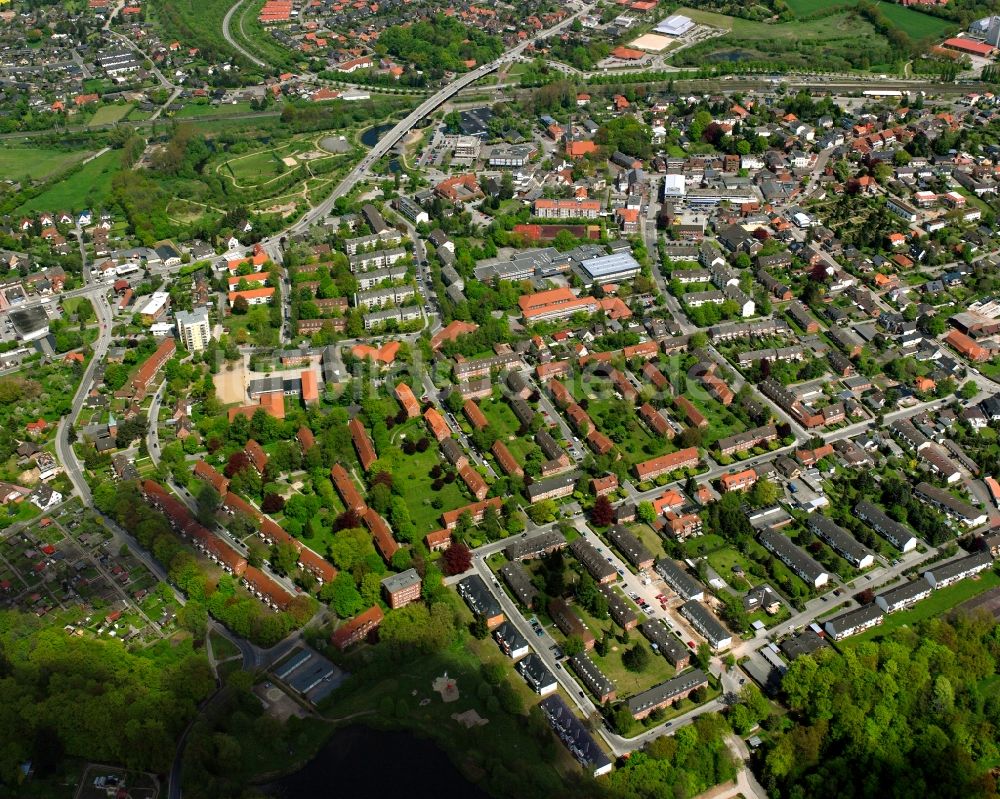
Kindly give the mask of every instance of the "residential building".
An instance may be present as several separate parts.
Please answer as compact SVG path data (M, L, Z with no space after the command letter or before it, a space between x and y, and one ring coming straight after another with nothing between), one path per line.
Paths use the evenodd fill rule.
M640 720L645 718L656 710L665 708L675 702L688 697L694 691L709 684L707 677L701 669L693 669L656 686L633 696L627 700L627 707L634 719Z
M974 528L986 523L988 517L985 512L955 497L949 492L922 481L914 488L914 494L924 501L936 507L951 519L970 528Z
M507 656L516 661L528 655L530 651L528 642L510 621L503 621L493 631L493 636L499 647Z
M933 589L940 589L991 568L993 561L992 554L988 551L982 551L948 562L934 565L923 573L923 577Z
M422 582L420 577L415 568L410 568L403 572L386 577L381 582L382 591L388 605L393 609L398 609L421 598Z
M539 703L539 707L555 733L577 760L595 777L609 773L613 767L612 762L594 740L583 724L566 704L562 697L556 694L545 698Z
M597 704L601 705L616 698L616 691L614 683L608 678L585 652L580 652L569 658L570 665L583 684L597 700Z
M203 307L190 312L184 311L176 311L175 318L178 337L185 348L189 352L199 352L205 349L211 340L211 327L209 321L208 309Z
M617 572L613 565L597 551L597 549L581 536L570 543L570 549L575 557L587 570L598 584L606 584L617 580Z
M472 575L465 578L458 583L457 590L475 616L483 618L489 628L493 629L502 623L505 619L502 609L482 578L478 575Z
M536 653L530 653L518 662L515 667L518 672L533 691L541 696L546 696L557 690L558 684L554 676L544 664L541 658Z
M705 639L713 650L718 651L729 648L732 642L732 635L705 605L698 601L691 599L681 606L680 612Z
M370 608L339 627L331 636L331 642L342 652L352 645L361 641L380 625L384 617L382 610L377 604Z
M910 581L886 591L876 596L875 603L887 614L904 609L929 596L934 589L926 579L919 579Z
M655 570L674 591L684 600L701 600L704 596L705 588L677 563L671 559L666 558L656 562Z
M522 561L536 559L567 547L567 540L558 530L552 529L533 536L512 540L506 547L504 551L507 558L512 561Z
M534 586L529 575L520 562L513 561L506 564L500 569L500 573L508 587L521 606L528 609L532 609L538 596L538 591Z
M609 530L608 535L612 542L625 556L628 561L639 570L645 570L651 568L655 562L652 554L640 540L627 528L621 525L615 525Z
M584 623L579 617L562 598L554 598L550 600L548 609L549 615L565 636L577 636L582 640L585 651L593 648L595 641L594 636Z
M783 534L769 527L761 530L758 535L759 542L809 585L817 588L827 584L829 580L829 574L812 558Z
M643 622L639 627L643 635L649 640L655 651L662 655L679 671L683 670L689 665L691 653L677 638L663 619L651 618Z
M824 626L825 631L833 640L838 641L872 628L881 624L884 619L884 612L879 605L873 603L837 616L826 622Z
M905 553L914 550L917 545L917 538L907 527L889 517L881 508L866 499L861 499L854 508L855 515L898 549Z
M857 568L862 569L868 568L874 564L874 554L855 539L851 534L828 517L818 512L814 512L808 516L808 526L818 537L825 541L840 555Z

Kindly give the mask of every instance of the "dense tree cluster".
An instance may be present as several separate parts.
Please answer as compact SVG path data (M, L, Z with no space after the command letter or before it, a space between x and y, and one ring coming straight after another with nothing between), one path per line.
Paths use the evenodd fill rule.
M885 639L847 647L841 656L830 650L795 660L781 683L792 716L780 722L763 759L766 786L775 797L822 799L826 797L960 797L974 799L998 796L994 779L983 767L1000 757L1000 696L993 681L1000 658L1000 630L988 616L929 621L913 629L900 629Z
M123 764L131 768L164 772L169 768L174 752L175 740L215 685L206 661L188 648L174 652L157 648L143 653L129 653L121 643L68 636L61 628L45 627L46 622L31 615L2 611L0 621L0 786L18 786L21 764L30 760L39 776L49 776L64 757Z

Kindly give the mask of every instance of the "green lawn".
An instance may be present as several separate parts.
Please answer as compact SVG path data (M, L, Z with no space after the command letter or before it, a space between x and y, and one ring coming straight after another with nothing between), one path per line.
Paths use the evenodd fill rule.
M657 560L665 557L662 538L649 526L643 523L628 526L630 530L639 539L654 556Z
M127 116L134 106L123 104L115 104L113 105L106 105L99 108L87 124L92 127L107 124L111 124L117 122Z
M750 574L750 561L734 548L726 547L707 554L707 559L712 568L728 583L735 588L747 588L746 583L750 583L751 587L760 581ZM733 571L734 565L743 569L742 575L736 575Z
M211 644L214 656L217 661L233 657L239 654L239 649L228 639L213 631L210 635Z
M64 170L89 155L88 151L68 151L42 148L0 147L0 173L7 179L19 181L27 179L44 180Z
M447 463L433 439L429 437L431 443L426 451L401 458L393 474L398 484L406 486L405 498L411 517L421 536L441 528L440 517L443 512L467 505L475 500L465 494L464 484L456 474L454 481L443 486L439 492L432 489L433 480L430 476L431 469L436 465ZM394 445L401 440L397 430L414 440L418 440L426 434L422 419L416 419L392 431Z
M933 618L982 593L1000 585L1000 576L994 571L986 571L976 578L963 580L955 584L933 592L931 596L919 602L910 609L887 615L882 624L863 633L848 639L846 643L854 643L881 637L901 627L915 624L926 619Z
M45 210L63 209L77 211L87 208L101 207L110 191L112 179L121 167L122 150L112 150L87 163L78 171L53 185L20 207L16 213L27 213Z
M538 451L538 447L530 436L517 436L520 424L506 401L487 398L479 401L479 405L491 426L517 460L523 465L529 456Z

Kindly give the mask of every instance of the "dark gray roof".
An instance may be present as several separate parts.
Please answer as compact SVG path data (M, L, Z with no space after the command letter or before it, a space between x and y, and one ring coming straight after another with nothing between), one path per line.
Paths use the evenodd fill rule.
M732 635L711 612L706 606L692 599L681 606L681 612L710 643L714 647L726 639L731 639Z
M655 571L684 599L688 599L705 593L702 584L688 574L684 569L671 559L662 559L655 564Z
M651 707L659 706L669 702L675 697L681 694L707 684L708 680L704 672L699 669L693 669L680 675L653 687L628 699L627 705L630 712L635 715Z

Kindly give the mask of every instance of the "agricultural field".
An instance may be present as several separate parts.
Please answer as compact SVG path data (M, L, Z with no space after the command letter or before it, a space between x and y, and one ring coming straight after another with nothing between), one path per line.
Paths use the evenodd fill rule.
M18 209L16 213L30 213L43 210L64 209L78 211L88 208L101 207L104 199L111 190L111 181L120 168L122 152L118 150L112 150L83 165L81 169L63 180L58 182L25 203Z
M0 173L6 179L18 181L47 179L63 171L90 155L85 151L67 151L54 149L7 147L0 147Z

